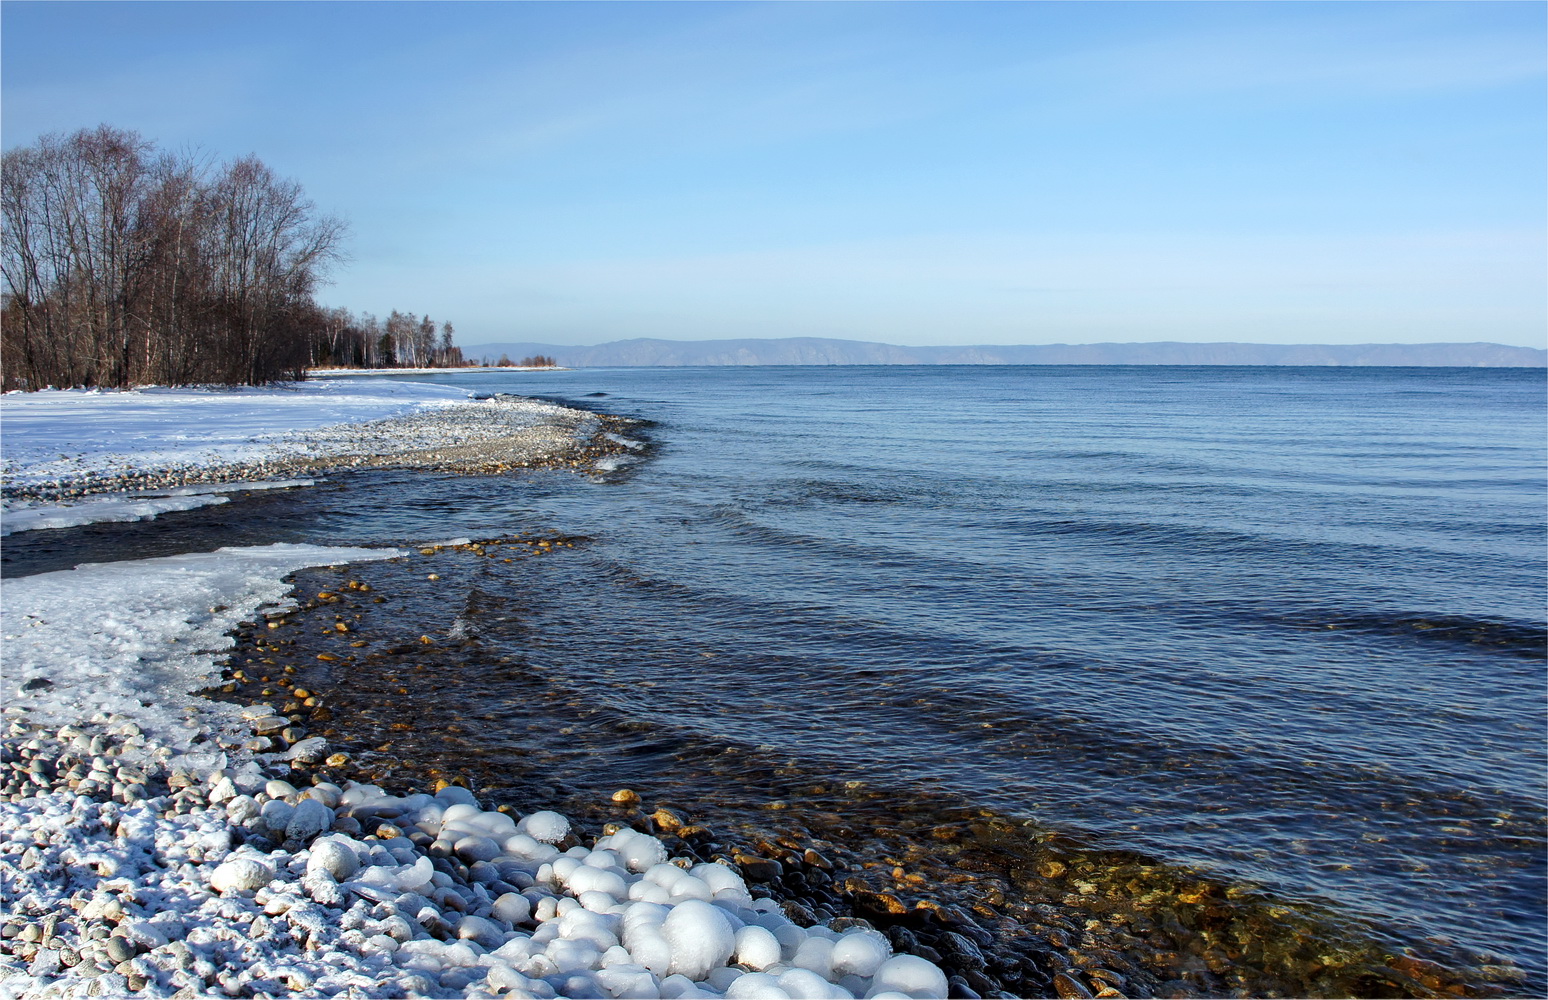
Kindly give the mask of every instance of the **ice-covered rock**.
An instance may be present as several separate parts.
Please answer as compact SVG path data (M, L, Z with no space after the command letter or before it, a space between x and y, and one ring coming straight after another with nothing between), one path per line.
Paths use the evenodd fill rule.
M567 877L568 888L578 896L583 893L593 891L605 893L616 900L627 898L628 887L623 877L615 871L583 864L576 867Z
M268 885L275 877L274 871L266 864L254 858L242 857L227 860L215 868L210 877L210 885L213 890L219 893L239 891L253 891Z
M304 841L331 828L334 820L334 814L326 805L314 799L304 798L296 806L285 828L286 838Z
M920 957L909 955L895 955L880 966L872 978L872 986L867 996L873 998L889 992L898 993L919 1000L943 1000L947 997L948 987L946 975L936 965Z
M690 899L675 905L661 925L661 936L670 948L672 957L668 973L680 973L695 981L703 979L713 970L724 966L734 952L735 946L734 932L723 911L704 900Z
M843 987L830 982L813 972L803 969L798 968L785 970L777 977L778 987L791 997L798 997L813 1000L852 998L853 994Z
M855 929L845 932L833 945L831 955L831 965L834 975L841 976L851 974L868 978L874 975L878 969L891 956L891 945L887 938L878 931L867 929Z
M792 959L792 964L797 967L811 971L825 979L831 979L834 974L832 959L835 943L815 933L809 933L807 939L800 945Z
M570 824L568 819L559 813L547 810L541 810L528 815L518 825L518 830L529 835L539 842L554 844L564 840L570 831Z
M779 981L776 977L760 972L750 972L740 976L727 987L724 994L725 1000L788 1000L792 995L782 989Z
M613 851L629 871L639 873L668 860L665 846L656 838L626 827L598 842L597 847Z
M760 971L779 962L782 956L780 943L771 931L761 926L747 925L735 933L735 959L737 963L756 971Z
M344 881L354 876L360 870L360 860L354 849L336 838L320 838L312 843L307 864L308 875L324 871L336 881Z
M260 816L263 823L270 833L283 837L290 821L294 814L295 807L281 799L273 799L262 804Z
M522 923L529 919L531 912L531 904L527 897L519 893L508 892L501 895L491 904L491 913L493 917L514 925Z

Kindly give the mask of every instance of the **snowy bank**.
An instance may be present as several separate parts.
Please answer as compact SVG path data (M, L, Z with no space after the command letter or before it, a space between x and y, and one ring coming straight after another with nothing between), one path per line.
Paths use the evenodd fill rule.
M194 509L228 502L232 493L257 490L285 489L315 484L310 478L278 481L231 484L216 486L191 486L113 496L99 496L72 503L57 504L18 502L6 505L0 524L0 536L23 531L79 526L105 522L124 522L151 519L162 513Z
M122 391L66 390L9 393L0 398L0 426L4 432L0 456L7 482L13 486L117 472L127 468L152 469L196 464L219 465L257 461L272 456L283 436L336 424L368 422L467 402L466 390L426 383L356 379L310 381L279 387L193 388L144 388Z
M152 388L121 392L51 391L0 396L5 487L4 532L79 525L104 520L131 520L225 501L236 483L243 489L299 485L294 477L373 467L415 468L466 473L495 473L542 466L577 466L587 450L611 453L625 450L598 432L621 421L510 394L474 400L463 389L416 382L357 379L316 381L285 387L208 390ZM226 483L224 489L189 489Z
M58 725L114 714L133 719L149 736L172 748L186 748L196 733L236 729L237 707L194 697L192 692L218 680L217 656L235 645L231 632L267 605L286 606L290 588L280 578L307 566L396 556L400 550L277 544L141 560L79 566L74 569L0 581L0 633L5 653L6 713Z

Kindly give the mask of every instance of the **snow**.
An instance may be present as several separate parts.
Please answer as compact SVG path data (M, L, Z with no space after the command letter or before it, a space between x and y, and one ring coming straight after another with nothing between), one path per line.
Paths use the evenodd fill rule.
M4 640L7 706L25 710L34 720L67 723L113 712L134 718L146 733L175 746L185 746L202 725L233 726L236 721L236 707L190 697L191 693L216 678L215 656L234 645L229 633L267 604L284 605L290 588L280 578L306 566L386 558L401 554L400 550L279 544L103 564L84 564L73 569L0 581L0 634Z
M359 423L455 405L468 399L468 391L451 386L397 380L328 378L280 386L207 389L148 387L125 391L59 390L6 394L0 401L0 466L10 484L23 486L91 473L204 464L209 465L259 461L280 452L282 436L341 423Z
M151 519L163 513L195 509L199 507L228 503L229 494L242 491L279 489L314 485L313 479L294 479L279 481L251 482L239 484L181 487L165 490L150 490L94 497L67 504L20 503L7 506L0 515L0 535L32 530L72 527L101 522L125 522Z

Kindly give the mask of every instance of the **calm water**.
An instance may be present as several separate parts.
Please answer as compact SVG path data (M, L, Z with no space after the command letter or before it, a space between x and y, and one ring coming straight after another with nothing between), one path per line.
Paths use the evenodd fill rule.
M447 376L461 386L545 396L649 421L650 457L615 476L490 480L387 476L184 514L177 544L263 540L394 541L543 529L588 536L589 543L532 566L519 581L470 580L452 603L486 640L522 656L524 678L490 692L475 739L536 741L563 722L548 759L578 785L693 786L718 747L747 748L813 779L865 782L893 797L940 796L1318 903L1402 941L1524 966L1534 990L1544 981L1544 372L1531 370L1255 368L872 368L629 369ZM156 528L103 528L151 546ZM518 694L539 681L550 694L536 709ZM235 507L274 515L233 521Z

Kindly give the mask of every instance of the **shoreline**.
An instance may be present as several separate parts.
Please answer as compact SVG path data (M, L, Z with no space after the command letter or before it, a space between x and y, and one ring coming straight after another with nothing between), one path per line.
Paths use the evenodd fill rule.
M296 608L295 585L287 580L233 595L230 584L203 592L242 604L212 606L203 631L150 623L117 655L98 631L64 652L93 666L144 658L147 643L213 644L222 632L229 647L168 654L194 670L151 670L152 687L77 706L63 676L42 667L62 635L79 635L69 591L43 587L81 573L93 592L117 563L6 581L8 659L25 679L3 714L7 727L0 748L0 882L11 911L0 924L0 997L334 995L347 990L382 996L803 996L944 997L961 986L927 960L894 953L889 939L858 919L802 929L766 891L751 892L738 867L690 848L670 852L658 837L613 823L582 842L566 818L546 809L526 814L481 805L467 788L443 781L397 796L361 780L348 757L307 731L300 704L208 701L197 686L214 669L236 676L234 635ZM351 568L355 559L402 558L402 550L354 550L275 546L283 563ZM149 561L187 570L188 556ZM308 691L273 691L315 703Z
M399 556L401 551L278 545L96 565L5 580L8 703L0 752L0 886L12 906L0 926L0 998L98 995L197 996L331 995L345 990L392 996L947 996L947 975L925 959L893 953L891 941L861 921L804 929L762 890L756 900L734 866L668 851L649 833L610 828L583 846L564 817L543 809L517 820L507 808L482 810L468 789L441 781L428 793L396 797L350 777L349 760L303 729L304 715L204 699L198 690L231 666L236 634L270 609L295 606L290 574L303 568ZM586 469L641 446L615 433L630 422L529 400L498 397L360 424L338 424L294 433L264 457L217 464L162 462L8 484L8 499L45 500L388 466L474 474L540 467Z
M198 749L202 747L207 747L210 742L208 738L201 740L190 740L190 745L182 748L183 750L192 751L197 753L210 752L212 753L223 752L236 757L239 760L244 762L243 766L245 769L245 763L250 755L259 755L261 759L259 761L260 765L266 763L278 768L279 773L293 779L292 785L296 787L294 792L286 792L284 797L288 797L293 794L300 796L305 794L305 787L308 781L315 777L320 779L326 784L334 784L339 790L339 794L342 794L345 789L345 785L351 776L364 780L371 779L371 775L362 772L355 769L361 761L344 761L337 765L328 765L328 757L324 757L319 761L307 761L297 758L297 762L303 765L302 769L295 771L290 762L286 760L279 760L267 755L278 749L282 752L290 752L298 742L303 743L307 740L315 738L304 732L299 731L291 734L297 739L287 739L283 747L266 746L268 747L254 746L250 746L244 750L241 743L265 739L274 739L275 735L271 733L260 736L256 734L249 734L242 739L235 742L232 746L222 747L217 743L218 750L214 750ZM346 470L350 468L381 467L412 467L432 469L437 471L456 472L501 471L508 471L505 469L500 469L492 468L487 465L480 466L475 464L479 457L481 449L479 445L463 446L469 449L466 453L448 453L446 446L439 446L433 441L428 438L422 437L417 439L423 442L428 442L423 450L423 454L418 456L417 460L422 460L422 464L416 465L405 465L400 461L404 457L400 454L380 454L374 457L365 455L356 455L346 458L335 457L331 459L320 456L303 457L295 460L298 461L314 461L319 462L332 461L337 464L327 467L335 471ZM178 768L165 768L155 774L146 774L145 769L137 760L126 765L131 769L126 776L117 774L118 767L114 767L111 777L126 788L137 785L144 786L143 791L147 793L152 790L161 791L161 786L155 784L154 780L145 781L133 780L137 777L157 780L156 775L161 775L165 780L165 796L157 795L148 795L148 798L159 798L163 797L167 798L166 808L171 810L170 816L175 817L190 815L196 812L200 812L200 822L207 821L206 825L210 825L212 830L220 825L221 821L217 811L213 806L222 806L228 799L223 799L212 806L210 803L210 796L215 790L210 781L206 779L198 792L188 792L179 799L173 801L176 797L179 791L185 791L193 786L179 786L176 790L171 783L173 778L173 773ZM1073 969L1075 976L1080 976L1085 975L1085 979L1077 978L1067 977L1067 981L1063 981L1056 984L1049 984L1049 988L1057 990L1061 995L1072 996L1095 995L1110 997L1125 995L1120 984L1110 979L1104 979L1098 976L1086 975L1084 967L1077 969ZM24 770L28 774L46 774L49 768L47 753L53 753L57 759L57 748L51 749L47 746L38 749L46 751L42 756L44 763L41 765L44 770L38 771L32 770L34 764L39 758L39 754L33 754L25 758L21 757L19 751L24 748L27 741L38 737L27 735L23 738L25 734L19 733L13 734L7 733L5 744L7 755L4 762L8 765L12 765L7 770L16 775L20 776ZM771 859L767 857L762 858L756 857L750 854L744 854L742 859L733 856L730 860L735 864L739 866L743 865L743 858L746 858L746 863L752 865L755 871L760 864L767 864L769 860L773 860L779 864L783 864L789 867L793 865L795 873L803 878L810 877L816 881L820 881L822 873L827 871L820 866L811 865L804 868L800 867L801 863L804 859L796 859L791 857L788 849L780 851ZM231 619L231 621L236 623L237 627L226 631L220 634L230 637L238 636L243 631L251 631L255 636L259 637L253 644L254 651L263 649L262 637L266 635L274 635L277 633L267 632L264 630L265 618L270 616L262 614L262 608L255 604L254 606L257 610L250 609L242 612L240 620L236 619ZM595 468L596 455L587 455L584 450L588 446L584 444L574 444L574 442L579 440L579 436L572 436L572 445L576 450L569 452L562 453L552 462L547 465L537 466L538 467L575 468L587 469L588 468ZM66 956L64 952L64 948L69 948L74 950L74 955L70 957L79 957L80 949L60 938L61 947L55 948L46 948L40 946L53 939L49 936L45 935L37 941L25 941L24 944L35 944L41 947L32 950L32 961L28 962L29 971L33 961L37 961L37 953L40 951L51 951L60 952L60 968L73 968L73 966L69 966L62 960ZM49 856L42 846L35 844L26 845L35 848L39 851L34 857L42 859L38 863L45 865L52 863L57 863L62 866L58 869L73 877L79 867L77 862L66 859L62 853L55 856ZM275 719L276 714L280 717L285 719L293 725L282 727L277 731L280 738L285 739L286 735L284 730L299 726L305 720L294 718L292 716L303 715L300 711L291 711L288 705L280 709L279 713L271 713L267 718L270 720L268 725L272 725L276 724ZM957 924L955 929L951 930L950 933L956 934L968 942L974 948L983 948L985 951L989 942L975 939L971 931L977 928L970 919L964 923ZM321 435L310 439L310 443L320 448L324 448L343 445L347 445L350 439L351 434L342 432L331 435ZM248 777L239 782L234 775L226 775L233 778L233 787L237 788L240 794L251 794L257 803L259 794L267 795L266 791L262 792L247 790L243 790L257 787L257 779L250 771L242 770ZM67 797L72 800L66 804L63 796L58 804L60 808L70 812L78 813L89 820L89 814L94 807L88 803L81 802L79 798L73 797ZM185 962L180 953L176 953L176 949L172 949L173 954L170 960L174 966L179 966L170 970L155 964L155 962L161 962L167 956L163 955L151 963L154 970L157 970L157 974L165 973L169 976L178 971L189 972L189 969L180 967L179 963ZM709 857L695 858L691 856L695 852L690 850L690 855L685 856L689 862L705 863L713 860L713 855L715 851L715 841L711 839L707 832L703 832L705 849L695 853L711 855ZM978 986L978 991L986 995L994 995L995 991L991 987L999 984L992 983L987 986L982 983L951 983L951 987L955 990L958 995L968 995L963 992L962 988L965 984L968 993L972 993L974 986ZM293 573L285 574L285 579L290 580L303 573L310 575L314 575L317 569L323 566L333 564L329 559L319 563L307 563L302 566L297 568ZM460 543L450 543L446 546L431 546L432 553L444 548L450 551L471 551L475 546L482 547L484 543L458 542ZM881 908L883 912L888 912L888 909L892 904L890 900L883 898L886 891L885 885L873 887L871 891L874 898L874 902ZM270 868L281 881L295 882L297 880L291 879L287 880L284 875L281 869L292 863L297 862L295 855L300 852L290 852L290 856L289 860L282 863L271 864ZM0 927L0 942L6 942L0 945L0 951L4 951L4 949L15 943L21 936L25 929L25 925L20 929L16 930L15 934L8 938L5 935L3 927ZM235 827L245 830L251 829L255 831L257 836L261 837L265 837L278 831L270 829L266 826L261 824L250 828L243 825L245 820L236 823ZM605 451L604 457L608 454L621 454L630 449L626 446L613 441L610 447L598 444L597 447ZM428 779L430 775L420 774L417 779L412 776L408 776L402 777L390 784L416 785ZM81 735L88 737L86 749L90 750L90 739L94 738L99 735L103 735L106 740L105 734L98 730L84 731L77 734L72 734L69 738L71 742L77 741ZM84 856L95 852L91 844L76 844L72 848L77 856ZM380 428L375 431L369 431L365 428L372 426L370 424L352 428L356 436L376 437ZM166 477L187 474L183 471L174 469L170 471L165 471L150 473L142 473L146 476L161 476ZM444 426L444 418L439 415L433 418L421 421L419 422L428 427ZM292 891L289 889L280 889L281 894L288 893L293 896L298 896L305 892L311 892L304 883L298 883L301 889L297 891ZM961 954L971 956L972 950L963 946L960 942L953 940L951 945ZM199 897L195 890L198 889L198 885L194 883L188 883L195 888L188 889L188 893L183 898L190 900L194 900ZM0 812L5 816L4 825L7 831L11 830L12 814L3 810L0 806ZM43 786L29 777L21 777L20 779L24 786L39 787ZM242 846L238 839L247 834L241 833L228 838L229 843L235 845L239 851ZM1414 991L1414 995L1427 995L1421 991L1429 988L1420 983L1415 982L1412 987ZM103 722L98 724L98 726L106 726L110 728L115 725L122 725L121 721L116 722L105 716ZM98 808L97 815L97 822L102 825L102 830L106 831L108 827L114 824L104 824L102 810ZM196 775L200 772L198 767L184 766L182 769L185 774L192 774ZM1413 970L1418 975L1429 975L1428 971L1421 965L1414 965ZM599 438L603 436L601 428L597 428L591 439L591 444L596 444ZM227 657L227 666L232 669L239 669L234 666L235 662L235 650L231 655ZM682 830L685 825L692 827L691 821L680 816L678 830ZM401 846L395 843L396 838L387 838L391 845L387 848L389 853L393 850L397 849ZM211 616L216 613L216 604L225 602L215 600L213 597L209 603L211 604L210 610ZM16 995L8 992L4 982L0 982L0 996ZM401 790L402 794L400 798L414 794L414 788L404 787ZM405 858L397 857L390 864L400 866L408 863ZM603 802L596 803L598 810L604 812L612 807ZM198 865L210 861L206 858L201 862L196 862L190 859L179 864L193 864L197 867ZM240 623L251 620L253 628L249 630L244 630ZM652 826L646 825L646 830L652 833L660 833L664 831ZM442 985L438 977L434 988L452 989L454 988L443 984ZM167 987L173 985L170 980L164 983L157 979L158 988ZM187 989L194 988L193 983L186 982L176 988L181 989ZM504 440L497 433L488 439L491 442L498 442ZM95 780L90 777L92 771L88 768L85 772L86 778L78 778L75 780ZM837 919L851 919L853 911L851 909ZM306 952L305 942L312 939L309 937L302 938L298 937L302 944L302 952ZM232 467L236 469L251 469L255 467L249 465L241 465L239 464ZM431 922L429 932L431 937L435 937L435 932L434 928L438 926ZM479 995L476 993L454 992L444 995ZM413 425L413 420L408 421L399 421L396 426ZM37 930L40 935L49 929L44 925L40 924ZM289 686L278 683L285 678L283 678L276 674L275 679L276 686ZM133 735L126 732L118 734L125 739L133 739ZM15 675L7 677L7 683L12 684L18 679ZM291 601L295 600L298 595L292 594L288 597L281 598L282 600ZM254 898L253 903L267 910L268 902L260 904ZM345 823L343 830L337 831L353 836L348 831L348 823ZM105 489L112 484L104 480L98 484ZM168 821L175 827L184 820L177 819ZM332 794L332 789L324 789L322 792L316 794L327 795ZM935 948L931 945L926 945L934 951L938 953L948 949ZM15 631L14 627L8 621L7 626L7 632ZM204 987L214 989L207 978L204 983ZM13 758L10 754L14 747L18 750L17 756ZM585 416L594 417L599 420L609 419L590 414L585 414ZM26 856L26 850L24 847L19 850L19 856ZM9 898L19 898L16 894L9 891L7 893ZM443 907L442 914L443 919L448 919L449 924L448 914ZM356 850L357 860L361 857L361 851L352 847L351 850ZM281 664L283 660L277 652L273 654ZM305 915L311 911L303 911L303 918L309 920L313 918ZM465 958L466 954L458 951L457 955L459 959ZM445 410L430 411L434 414L445 414ZM453 798L459 797L459 793L452 792L448 795ZM349 816L338 816L339 820L349 819L355 817ZM382 920L393 915L389 914L385 917L373 917L372 919ZM268 962L270 958L264 957L260 957L259 962ZM393 424L393 421L381 421L381 425L386 425ZM198 958L188 959L197 967ZM117 826L122 827L122 818L121 815L117 821ZM769 986L767 982L759 981L756 985ZM232 817L226 815L227 826L233 825L229 822ZM44 967L52 960L45 956ZM13 853L8 846L4 852L9 855ZM374 856L374 848L364 852ZM313 898L311 902L316 903L320 906L324 904ZM217 984L223 991L228 988L224 985L220 985L217 980ZM36 994L29 992L25 992L21 995L31 996ZM308 471L313 471L321 466L309 467ZM471 871L471 866L465 861L463 861L464 867L468 867ZM83 905L83 909L91 903L89 899ZM363 835L369 831L362 827L361 834ZM309 749L304 752L309 755L313 753L313 750ZM56 773L54 777L58 777L57 773L60 769L56 767L53 768ZM188 875L187 871L180 868L181 874ZM102 926L100 923L90 925L94 928ZM88 797L93 802L98 802L100 799ZM499 823L500 821L491 819L487 822L494 823ZM643 813L641 814L648 817L653 815L653 813ZM430 992L425 995L442 995L434 992ZM218 777L213 784L219 786L219 779ZM428 806L421 803L419 808L428 808ZM120 480L117 484L122 485L127 480ZM423 830L419 832L429 835L429 831ZM156 838L152 836L150 841L154 844ZM1142 992L1136 995L1154 995ZM957 966L948 966L951 968L961 968L960 964ZM475 958L480 958L485 956L475 954ZM458 968L472 968L469 966L458 966ZM272 622L267 626L272 629L274 626ZM104 756L101 754L93 754L93 757ZM1078 916L1080 912L1078 909L1073 912ZM114 936L113 932L109 930L109 937ZM512 995L519 996L524 994L518 992ZM266 914L266 916L280 916L276 914ZM260 684L270 678L264 677ZM627 873L626 871L625 875L630 874L637 875L641 873ZM147 986L149 985L150 979L154 977L147 978ZM175 757L181 756L175 753L170 756ZM407 830L400 829L400 832L408 833ZM306 566L315 567L312 569L305 569ZM24 767L15 767L19 764L24 764ZM986 956L980 955L980 962ZM260 808L266 803L259 802ZM29 683L33 678L29 678L25 683ZM421 822L431 822L427 818ZM388 782L383 781L382 785L388 785ZM261 660L266 663L271 662L270 660ZM388 805L389 810L396 807ZM387 865L390 863L384 861L382 865ZM360 571L355 571L355 575L359 575ZM308 692L308 698L314 697ZM111 783L107 786L111 792ZM620 794L628 790L619 790ZM408 942L399 942L400 946ZM533 995L538 995L542 992L540 988L537 994ZM1071 928L1073 933L1078 928ZM571 411L579 414L582 411ZM446 929L441 928L443 935ZM156 951L156 948L151 948L150 951ZM417 847L422 847L425 845L414 845ZM229 911L232 907L224 907ZM775 995L772 992L765 995ZM167 479L166 482L170 483L171 479ZM657 976L658 981L663 977ZM292 612L285 612L285 614L292 614ZM748 881L752 881L750 874ZM122 937L125 935L121 934L116 936ZM1097 971L1104 971L1098 967ZM299 699L304 702L308 699ZM242 808L246 809L245 802ZM631 817L631 821L638 821L636 820ZM199 907L205 904L200 902ZM890 943L897 944L896 940ZM145 974L142 966L142 975ZM65 768L67 775L69 769ZM603 832L607 833L605 826ZM207 882L203 884L208 888ZM471 886L469 886L469 891L472 891ZM454 911L456 906L451 906ZM467 984L460 989L465 989ZM339 591L339 593L345 593L345 591ZM694 832L691 828L688 832ZM701 834L695 833L695 837ZM556 909L556 917L559 916ZM153 934L150 940L154 940ZM19 947L18 945L19 950L26 950ZM318 981L314 976L314 982ZM308 989L311 987L305 987L302 989ZM228 758L227 764L231 763ZM303 981L298 978L297 982ZM181 781L184 779L180 778L177 780ZM331 615L324 615L325 618ZM106 775L109 772L103 771ZM100 792L101 788L95 791ZM533 860L531 857L526 860ZM513 902L511 905L518 905ZM68 783L68 778L64 779ZM443 791L446 789L441 789L438 791ZM8 792L8 794L16 794L14 793ZM1086 891L1081 888L1081 892ZM847 930L849 925L845 925ZM130 933L126 930L125 934ZM453 979L458 978L454 975ZM515 983L514 979L510 982ZM451 874L447 877L453 877ZM398 914L400 917L404 914ZM512 931L516 929L513 926ZM9 600L7 603L12 604ZM393 926L398 927L395 923ZM380 449L384 451L388 449ZM346 568L345 572L349 572ZM149 820L145 822L153 822ZM382 839L378 836L378 840ZM298 874L294 872L290 874ZM10 877L8 873L6 877ZM148 915L145 919L149 919ZM53 929L57 930L57 926ZM550 986L554 985L550 982ZM622 875L619 877L626 877Z
M503 396L443 403L436 408L359 423L333 424L271 436L259 453L230 460L203 461L179 456L79 469L59 469L43 463L9 469L3 493L6 500L57 503L106 494L144 494L199 486L246 485L368 469L411 469L468 474L493 474L533 468L577 468L604 455L628 453L632 446L607 436L631 425L634 421L520 397Z

